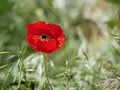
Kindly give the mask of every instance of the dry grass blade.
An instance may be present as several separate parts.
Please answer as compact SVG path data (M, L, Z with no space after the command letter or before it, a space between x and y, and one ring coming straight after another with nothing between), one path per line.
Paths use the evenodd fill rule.
M114 78L112 79L104 80L100 82L100 86L101 90L120 90L120 78Z

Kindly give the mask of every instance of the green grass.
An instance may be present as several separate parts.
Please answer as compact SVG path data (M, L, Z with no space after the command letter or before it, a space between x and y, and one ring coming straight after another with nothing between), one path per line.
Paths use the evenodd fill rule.
M120 32L117 19L115 15L117 10L118 6L117 7L119 1L105 0L106 7L105 11L99 5L101 1L97 0L92 3L87 0L60 0L62 1L56 0L57 1L49 0L0 0L0 7L0 90L119 90L120 88ZM43 54L42 53L38 53L33 50L27 45L26 38L26 24L31 23L37 21L43 21L60 24L62 27L67 38L64 47L60 50L50 55L46 55L46 60L49 83L46 79L44 65ZM101 10L102 14L98 14L92 11L95 7L97 11ZM93 12L86 17L85 13L89 12ZM90 19L90 16L94 16L93 19ZM59 5L55 2L58 1Z

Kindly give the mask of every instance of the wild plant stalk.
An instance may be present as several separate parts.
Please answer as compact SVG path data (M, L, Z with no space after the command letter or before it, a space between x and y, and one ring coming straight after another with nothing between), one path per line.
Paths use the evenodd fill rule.
M23 79L26 83L26 71L24 63L24 60L20 59L19 63L18 64L19 73L19 77L18 88L20 88L21 82Z
M8 72L5 79L2 84L2 86L3 88L9 76L11 71L13 70L13 67L11 67Z
M70 85L69 80L69 64L67 60L66 63L66 81L67 79L66 84L66 90L69 90L69 86L70 88L69 83Z
M47 55L43 54L44 63L44 67L45 71L46 82L50 88L50 90L54 90L53 89L51 85L49 80L47 67L46 56Z
M19 75L18 88L20 88L21 80L22 71L21 70L20 60L19 59L18 64Z
M25 82L26 85L26 69L24 64L23 55L24 55L26 51L26 47L25 43L24 43L21 48L21 50L18 49L18 53L19 51L18 55L19 59L17 65L19 71L19 75L18 88L19 89L21 84L22 78Z
M56 17L56 21L57 19L60 23L61 22L59 14L57 12L54 7L53 2L52 0L47 0L48 2L48 8L51 13Z
M47 67L46 62L46 58L45 54L43 54L44 64L45 72L46 80L49 81L48 76Z

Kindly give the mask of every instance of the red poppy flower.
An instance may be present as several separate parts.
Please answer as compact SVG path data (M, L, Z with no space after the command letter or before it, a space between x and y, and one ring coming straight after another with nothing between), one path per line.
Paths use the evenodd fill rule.
M50 54L62 48L62 47L64 43L66 38L65 35L64 35L62 30L60 26L55 24L53 24L42 22L35 22L37 23L29 24L27 26L28 33L27 36L27 41L31 48L32 48L36 51L41 52L48 54Z

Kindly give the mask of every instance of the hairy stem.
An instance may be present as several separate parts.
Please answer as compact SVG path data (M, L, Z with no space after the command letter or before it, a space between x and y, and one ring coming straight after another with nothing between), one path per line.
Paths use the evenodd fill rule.
M48 81L48 75L46 62L46 57L44 53L43 55L44 61L44 65L46 78Z
M44 63L45 73L46 79L46 83L48 83L49 88L51 89L49 90L53 90L53 89L51 85L49 80L48 75L47 65L46 58L45 54L43 54Z

